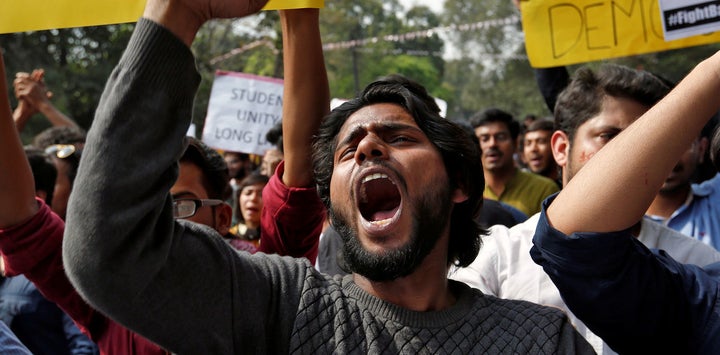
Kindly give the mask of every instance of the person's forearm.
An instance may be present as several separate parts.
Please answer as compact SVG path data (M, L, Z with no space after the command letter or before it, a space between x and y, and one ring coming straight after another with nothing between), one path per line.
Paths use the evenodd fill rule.
M282 177L283 182L290 187L305 187L313 184L312 163L312 137L316 132L322 119L329 112L329 90L319 30L319 9L302 9L300 10L286 10L280 12L283 32L284 85L283 106L283 139L285 159L285 171Z
M76 122L66 115L60 111L53 105L47 101L46 102L38 106L39 111L45 116L52 125L56 127L63 126L77 127Z
M4 147L0 151L0 228L5 228L25 221L36 213L38 208L34 198L35 193L34 186L34 181L29 164L25 155L14 121L8 98L8 88L5 79L5 73L4 62L0 56L0 105L0 141Z
M22 132L27 122L33 113L27 107L28 104L21 100L18 105L18 107L14 110L12 114L15 125L18 132Z
M548 217L554 227L565 234L581 231L604 232L629 228L641 218L670 171L706 122L720 107L720 101L717 96L720 91L720 51L713 56L699 64L672 92L597 153L570 182L548 209Z

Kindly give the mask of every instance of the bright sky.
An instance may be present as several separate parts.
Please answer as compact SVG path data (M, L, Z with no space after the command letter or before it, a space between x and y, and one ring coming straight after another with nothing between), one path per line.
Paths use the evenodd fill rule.
M442 0L400 0L400 3L407 8L411 7L414 5L423 5L427 6L437 13L440 13L442 9L444 1Z

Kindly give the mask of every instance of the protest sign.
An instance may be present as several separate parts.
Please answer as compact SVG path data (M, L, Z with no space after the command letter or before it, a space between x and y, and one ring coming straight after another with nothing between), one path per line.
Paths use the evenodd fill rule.
M720 32L670 41L665 41L658 0L545 0L541 1L522 1L523 27L527 53L532 67L546 67L566 65L617 57L633 55L687 47L697 45L720 42Z
M283 97L283 80L234 72L218 71L213 84L203 131L202 139L208 146L218 149L261 155L274 146L266 141L265 136L268 130L281 121Z
M720 1L660 0L661 14L665 39L672 40L703 34L714 32L720 30Z
M147 0L9 0L0 1L0 33L7 33L51 29L103 25L119 23L135 22L142 14ZM270 0L263 10L303 8L322 8L325 0Z

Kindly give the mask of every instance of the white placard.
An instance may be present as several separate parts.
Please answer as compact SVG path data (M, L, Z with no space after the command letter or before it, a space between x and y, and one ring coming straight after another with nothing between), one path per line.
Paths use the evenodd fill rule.
M660 14L662 21L665 41L674 40L699 35L711 33L720 30L720 1L696 0L660 0Z
M281 122L283 97L283 81L279 79L234 72L218 71L215 76L208 107L202 139L208 146L218 149L254 154L263 155L267 149L272 148L272 144L268 143L265 138L266 132L277 123Z

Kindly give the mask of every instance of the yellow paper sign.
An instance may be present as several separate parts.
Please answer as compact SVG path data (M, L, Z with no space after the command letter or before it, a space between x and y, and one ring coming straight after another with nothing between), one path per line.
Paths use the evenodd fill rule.
M658 0L531 0L522 2L523 27L525 35L526 48L530 62L533 67L546 67L566 65L624 56L654 52L720 42L720 32L671 41L664 41L663 31Z
M7 33L51 29L103 25L119 23L135 22L139 19L143 12L146 0L0 0L0 33ZM307 8L322 8L325 0L269 0L264 10Z

